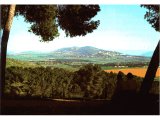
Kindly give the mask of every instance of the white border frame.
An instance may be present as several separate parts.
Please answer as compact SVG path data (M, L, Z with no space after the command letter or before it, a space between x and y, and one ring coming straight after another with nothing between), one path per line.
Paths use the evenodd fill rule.
M12 3L19 4L160 4L160 0L0 0L0 4L14 4Z

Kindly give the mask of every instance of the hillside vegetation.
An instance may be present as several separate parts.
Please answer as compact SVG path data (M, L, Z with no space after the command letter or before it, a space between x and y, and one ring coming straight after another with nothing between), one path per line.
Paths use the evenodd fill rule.
M49 67L43 68L45 67L36 67L32 68L28 67L23 68L21 67L8 67L6 70L6 83L5 92L7 96L14 97L26 97L31 97L52 98L75 99L75 98L82 99L111 99L115 92L117 84L117 74L111 72L111 73L104 72L100 67L101 66L89 64L82 67L77 71L73 72L68 71L61 68L54 68L54 69ZM136 92L138 92L142 81L142 78L134 76L133 76L132 80L136 81L135 93ZM152 88L151 92L155 94L159 94L159 83L155 81ZM124 81L124 85L126 90L130 88L126 82L128 81L128 75L124 75L122 72L121 75Z
M38 67L38 65L37 64L26 61L18 60L10 58L7 58L6 62L6 66L9 67L13 66L22 67Z

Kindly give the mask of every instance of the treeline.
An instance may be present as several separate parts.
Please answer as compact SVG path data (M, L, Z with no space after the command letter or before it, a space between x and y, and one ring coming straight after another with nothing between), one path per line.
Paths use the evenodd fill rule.
M111 73L104 72L99 65L97 65L87 64L79 69L79 70L74 72L68 71L64 69L59 68L41 67L30 68L16 67L8 67L6 70L6 81L5 92L6 96L13 97L33 97L50 98L54 98L73 99L77 98L81 99L111 99L113 95L115 92L117 85L117 74L111 72ZM142 80L142 78L134 76L133 77L133 78L136 82L138 86L136 90L137 91L139 90L140 84ZM122 73L121 74L121 75L124 81L128 80L127 76Z

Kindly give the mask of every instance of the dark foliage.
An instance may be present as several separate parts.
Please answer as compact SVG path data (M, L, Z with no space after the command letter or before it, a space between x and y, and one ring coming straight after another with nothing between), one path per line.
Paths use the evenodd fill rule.
M71 72L63 69L46 67L47 68L41 67L32 68L12 67L8 67L6 70L6 80L5 93L6 95L14 98L15 97L31 97L52 98L61 98L74 99L78 98L89 99L111 99L114 93L118 90L118 92L124 89L126 90L133 89L131 88L136 89L135 91L139 90L142 79L138 77L134 76L130 73L127 76L122 73L116 74L112 73L107 73L101 70L100 66L96 65L89 64L84 66L79 70L75 72ZM157 88L154 87L159 85L155 84L151 92L154 93L158 93ZM130 81L132 82L125 82L129 79L133 79L137 83ZM117 76L121 76L123 82L118 81L116 80L120 78ZM136 88L135 86L129 84L134 84L132 83L136 84Z
M7 20L7 13L9 9L9 6L6 5L0 6L0 10L1 8L0 13L1 16L0 17L1 21L0 30L3 29Z
M74 72L70 72L63 69L55 68L54 69L47 67L48 68L41 67L33 68L11 67L6 68L6 74L5 99L1 99L3 103L2 114L7 114L42 115L50 114L51 115L55 114L72 115L84 115L115 114L125 115L132 114L158 114L158 106L159 102L157 102L159 94L159 81L155 81L150 92L153 93L148 96L142 96L138 93L142 79L131 74L125 75L121 72L118 73L118 75L113 73L107 73L101 70L98 65L89 64L84 66L78 71ZM57 100L54 98L59 98L62 100ZM152 94L156 92L158 94Z
M144 17L155 30L160 32L160 25L159 21L160 17L160 5L141 5L141 7L143 7L147 9L148 10L145 15Z
M23 16L25 20L25 22L27 22L31 24L31 26L28 31L33 33L41 37L41 41L51 41L55 38L59 36L58 27L58 26L63 30L65 31L67 37L68 36L73 37L78 35L79 36L83 36L89 33L93 32L93 30L97 29L98 26L100 22L91 20L100 10L100 9L99 5L17 5L16 7L15 16ZM9 5L2 5L1 7L2 11L2 15L1 17L2 21L2 25L0 29L4 29L5 22L7 19L7 14L9 9Z
M17 16L21 15L24 16L26 22L27 22L31 23L31 27L30 27L29 31L34 33L36 35L41 36L43 41L50 41L54 39L54 38L58 36L58 25L56 23L57 9L56 5L27 5L23 5L21 6L17 6L17 10L16 15ZM35 12L37 12L37 14L32 14Z
M75 6L71 5L64 6L66 5L62 5L58 7L58 22L61 29L65 31L66 35L72 37L79 35L79 36L83 36L89 33L93 32L93 30L97 28L99 24L99 21L95 21L91 20L97 13L100 9L99 5L79 5Z

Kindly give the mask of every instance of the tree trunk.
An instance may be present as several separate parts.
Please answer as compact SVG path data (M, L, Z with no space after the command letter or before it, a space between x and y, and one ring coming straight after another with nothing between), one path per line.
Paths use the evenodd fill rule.
M11 27L13 20L13 19L15 12L16 5L10 5L8 13L8 17L6 22L5 27L3 30L3 33L1 43L1 62L0 60L1 64L0 62L1 73L1 77L0 90L0 96L3 97L4 97L5 81L5 75L6 61L7 49L7 45L9 37L9 35Z
M159 41L157 46L153 54L147 70L146 74L141 86L140 93L144 95L147 95L148 94L150 89L151 89L152 85L153 82L156 74L157 68L158 70L159 62L159 47L160 41Z

